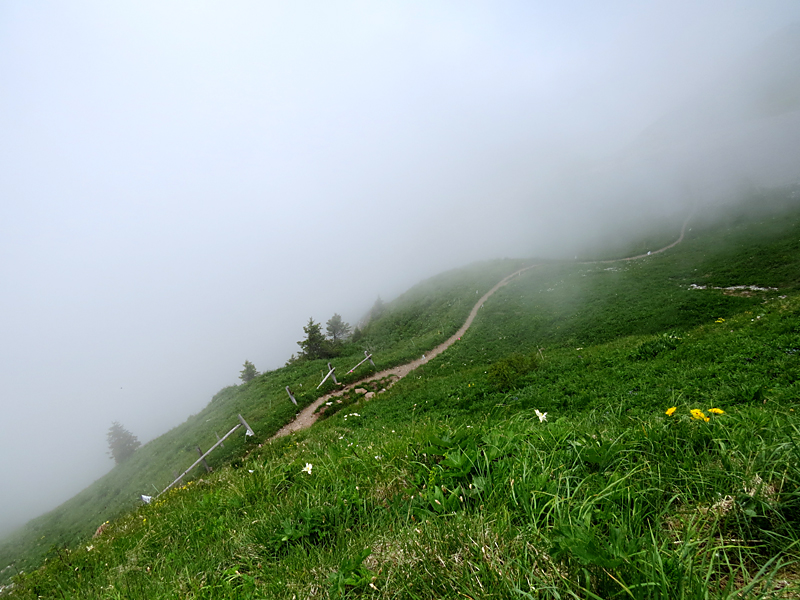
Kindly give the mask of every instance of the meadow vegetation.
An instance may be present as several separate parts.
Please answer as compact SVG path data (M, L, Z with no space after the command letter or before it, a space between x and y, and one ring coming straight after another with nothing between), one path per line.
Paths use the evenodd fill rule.
M310 429L270 442L266 440L296 413L283 388L290 385L304 406L333 386L315 390L328 361L301 361L218 393L205 410L168 434L143 446L132 458L54 514L73 523L58 539L46 538L56 527L52 515L39 518L17 534L25 542L36 525L49 543L45 563L35 545L22 546L30 560L10 595L19 598L605 598L795 598L800 594L800 445L800 278L800 210L784 205L790 192L783 189L723 215L699 212L683 243L668 252L632 262L589 264L548 262L521 275L492 296L461 340L369 402L348 400ZM453 335L481 294L523 263L497 260L448 273L416 286L363 328L361 339L344 343L342 355L331 360L341 381L354 381L373 368L343 377L368 349L380 369L413 359ZM233 426L241 412L256 431L256 440L234 435L211 461L216 471L192 473L186 482L149 504L132 508L131 497L170 483L169 469L191 464L193 445ZM111 522L97 539L90 535L107 514ZM114 489L118 503L100 496L100 491ZM0 559L13 560L6 544Z

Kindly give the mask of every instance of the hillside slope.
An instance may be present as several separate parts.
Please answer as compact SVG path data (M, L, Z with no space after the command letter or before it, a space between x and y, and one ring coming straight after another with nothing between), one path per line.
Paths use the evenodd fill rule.
M99 525L140 505L140 494L155 495L198 458L196 446L206 450L238 423L237 414L242 414L261 440L268 438L293 419L297 411L333 388L332 380L320 389L316 389L329 362L337 368L338 380L344 383L357 380L367 374L418 358L422 352L443 342L460 327L473 305L477 294L483 294L505 275L519 268L521 261L503 260L477 264L445 273L420 283L386 306L384 315L365 327L359 342L344 345L342 355L332 359L298 363L265 373L247 384L225 388L217 393L205 408L182 424L144 446L128 461L121 464L61 506L33 520L0 542L0 582L8 581L16 571L27 571L39 564L46 554L71 546L94 533ZM237 433L206 459L212 469L224 465L257 443ZM376 369L367 363L351 376L346 372L364 358L364 349L372 353ZM296 408L286 395L285 386L290 386L299 404ZM188 480L204 472L200 465L188 476Z
M114 521L103 535L72 550L54 549L43 568L18 580L13 597L102 597L287 598L339 596L388 598L539 597L728 597L740 593L797 594L797 577L785 561L796 559L800 513L800 457L796 408L800 387L800 210L787 208L795 189L758 198L758 210L728 210L724 216L700 214L684 242L669 252L629 263L597 264L552 263L530 271L493 295L460 342L370 402L346 401L313 428L265 445L238 439L219 456L218 470ZM518 266L509 262L476 266L421 285L367 331L364 339L399 363L453 330L460 306ZM184 428L219 414L215 427L242 411L262 442L294 411L286 405L284 385L315 387L322 365L312 363L279 369L246 386L224 390Z

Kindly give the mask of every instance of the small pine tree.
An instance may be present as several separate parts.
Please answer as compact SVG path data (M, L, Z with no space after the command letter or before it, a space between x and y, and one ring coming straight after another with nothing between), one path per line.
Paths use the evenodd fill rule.
M315 323L311 317L308 323L303 329L306 334L306 339L297 342L301 349L300 356L305 359L311 360L321 358L326 358L330 356L328 344L321 330L321 324Z
M130 432L123 427L120 423L115 421L112 424L107 434L107 438L109 447L109 453L114 460L116 464L120 464L129 458L141 445L137 438Z
M240 378L243 383L247 383L252 380L260 374L256 369L253 363L252 364L249 360L245 360L243 371L240 371Z
M335 344L349 337L350 336L351 328L349 324L343 321L342 317L337 312L326 322L326 329L328 337Z

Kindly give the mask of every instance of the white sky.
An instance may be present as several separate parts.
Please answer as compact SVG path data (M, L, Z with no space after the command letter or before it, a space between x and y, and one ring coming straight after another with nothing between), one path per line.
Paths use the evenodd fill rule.
M421 279L476 260L568 251L601 205L551 195L547 182L566 169L612 157L706 80L709 74L800 17L800 3L793 1L517 2L32 2L8 0L0 4L0 532L62 502L112 467L104 435L114 419L147 442L201 409L220 388L235 383L245 358L262 370L278 367L293 353L309 316L324 323L335 311L356 322L380 294L387 301Z

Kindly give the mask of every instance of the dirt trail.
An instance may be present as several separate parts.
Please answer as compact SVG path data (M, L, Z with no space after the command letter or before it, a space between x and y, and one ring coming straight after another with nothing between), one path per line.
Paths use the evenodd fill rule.
M578 264L601 264L635 260L658 254L670 249L679 244L683 241L686 229L687 226L696 209L696 206L687 217L684 222L678 239L666 246L657 250L635 256L617 259L603 260L582 262Z
M524 272L541 265L535 264L523 268L504 278L479 299L471 311L465 322L453 336L418 359L406 364L384 370L345 386L321 397L300 411L296 418L278 431L270 440L278 438L311 426L318 418L317 409L325 403L365 383L393 376L392 384L407 375L412 371L440 354L461 338L470 326L486 300L502 287L506 285L514 278L519 276ZM679 238L667 246L649 253L626 258L597 261L582 262L577 264L588 264L609 263L634 260L644 258L663 252L675 246L683 241L687 225L694 211L684 221Z
M424 358L417 359L409 363L384 370L345 386L333 392L321 397L301 411L296 418L278 431L271 439L281 437L310 426L317 420L318 415L316 411L320 406L334 398L342 395L346 392L368 382L393 376L395 382L402 378L412 371L440 354L454 343L460 339L470 326L485 301L500 288L508 284L511 279L518 276L523 272L538 266L538 264L523 268L504 278L486 293L480 299L472 309L465 322L454 335L438 346L424 354Z

